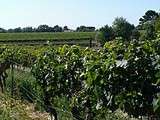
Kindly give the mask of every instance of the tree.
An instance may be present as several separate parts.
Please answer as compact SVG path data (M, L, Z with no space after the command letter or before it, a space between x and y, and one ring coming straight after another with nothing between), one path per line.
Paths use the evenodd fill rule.
M132 29L133 31L134 29L135 28L133 24L130 24L127 20L122 17L117 17L114 21L112 26L113 28L114 34L115 32L115 37L121 37L126 40L130 40L130 39L132 33Z
M69 30L68 26L64 26L63 31L68 31Z
M132 29L131 39L133 40L136 39L134 40L139 40L140 36L140 32L136 29L134 29L133 31Z
M50 32L49 29L51 28L47 25L39 25L37 29L37 32Z
M152 40L156 38L156 33L154 25L150 23L146 23L144 26L145 31L144 34L145 39Z
M14 31L14 32L18 33L23 31L22 30L21 27L17 27L19 28L15 28Z
M100 30L99 30L101 33L101 41L100 41L103 46L105 43L105 42L110 41L114 39L114 32L111 26L110 28L108 25L103 26L105 27L100 28Z
M155 25L155 30L156 32L160 32L160 17L156 20Z
M82 26L78 27L77 27L76 31L79 32L94 32L95 31L95 27L91 27Z
M14 31L14 29L9 29L7 30L9 33L13 33Z
M142 31L140 32L142 33L140 38L142 39L140 40L147 40L145 39L152 40L156 38L156 32L158 32L158 26L159 28L158 21L159 15L156 11L150 10L148 10L145 14L145 15L140 18L139 21L140 21L138 26L137 28Z
M149 10L145 13L146 14L139 19L141 25L142 25L147 22L152 22L156 20L159 16L159 15L156 11L150 10Z
M30 27L26 27L21 30L24 32L34 32L35 31L34 28Z
M62 27L61 27L57 25L53 27L53 31L56 32L63 32L63 31Z
M0 33L5 33L7 31L5 29L1 28L0 29Z

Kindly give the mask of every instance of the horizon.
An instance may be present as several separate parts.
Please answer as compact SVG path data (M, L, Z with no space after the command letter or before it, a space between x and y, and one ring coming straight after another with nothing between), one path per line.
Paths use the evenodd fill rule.
M25 1L19 0L14 0L10 1L8 0L4 0L6 1L2 1L0 5L1 11L0 10L1 20L0 27L6 29L21 27L37 27L40 25L45 24L51 26L59 25L60 26L68 26L68 28L73 29L77 28L77 27L82 25L87 26L93 26L97 28L99 28L107 24L111 26L113 21L117 17L122 17L126 18L129 23L136 25L139 23L139 18L143 16L147 10L154 10L158 12L160 8L159 7L160 1L156 0L154 0L151 2L146 2L146 0L140 0L142 1L137 0L131 1L126 0L120 1L117 0L113 1L109 0L109 1L102 0L98 1L94 0L89 0L87 1L81 0L74 1L76 0L71 0L66 2L66 0L58 0L60 1L52 0L33 0L35 1L29 0Z

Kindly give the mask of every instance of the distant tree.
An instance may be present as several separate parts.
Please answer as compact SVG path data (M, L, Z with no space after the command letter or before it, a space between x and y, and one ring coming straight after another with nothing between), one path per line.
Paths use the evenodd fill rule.
M50 27L47 25L39 25L36 31L39 32L50 32Z
M8 29L7 32L12 33L14 32L14 29Z
M6 30L2 28L0 28L0 33L6 33Z
M95 27L91 27L93 26L85 28L89 31L87 32L94 32L95 31Z
M101 33L101 41L100 41L103 46L105 43L105 42L110 41L114 39L114 32L112 28L113 27L110 27L107 25L105 26L99 29L101 30L99 30Z
M138 24L142 25L146 23L147 22L154 22L159 16L159 15L156 11L150 10L148 10L145 14L144 16L143 16L139 19L140 23Z
M134 29L135 28L133 24L130 24L127 20L122 17L117 17L114 21L112 27L115 34L115 37L121 37L126 40L130 40L132 33L132 32Z
M14 29L13 28L13 32L18 33L22 32L22 31L21 27L19 27Z
M22 29L22 32L35 32L34 28L30 27L26 27Z
M62 32L63 31L62 27L61 27L57 25L53 27L51 27L47 25L39 25L37 28L29 27L20 28L20 27L13 29L9 29L6 31L10 33L19 32ZM1 29L0 29L1 32L3 30Z
M76 31L79 32L84 32L84 30L85 26L79 26L81 27L77 27Z
M53 27L54 32L63 32L63 31L62 27L61 27L57 25Z
M69 30L68 26L64 26L63 29L63 31L65 31Z
M78 27L77 27L76 31L79 32L94 32L95 31L95 27L91 27L82 26Z
M145 13L146 14L139 19L139 24L137 28L141 31L141 34L140 39L143 40L147 39L150 40L155 39L157 35L156 34L157 30L158 31L160 25L157 24L159 24L158 21L159 15L156 11L152 10L149 10Z

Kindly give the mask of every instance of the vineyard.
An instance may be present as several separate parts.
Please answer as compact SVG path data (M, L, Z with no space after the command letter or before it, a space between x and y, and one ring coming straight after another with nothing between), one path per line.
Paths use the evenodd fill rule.
M25 45L46 45L50 44L57 45L62 45L66 44L73 45L88 46L93 46L91 45L95 43L91 42L95 39L95 32L61 32L53 33L49 32L37 33L31 32L33 33L0 33L0 44L9 44L14 45L12 44Z
M98 50L87 48L83 48L76 46L71 46L65 45L61 47L45 46L14 46L4 45L0 46L0 70L1 80L0 84L2 92L7 92L7 81L11 80L9 84L12 96L19 96L22 98L39 105L39 107L52 115L57 120L63 116L59 111L67 112L70 115L63 117L66 119L88 120L107 119L107 115L113 113L119 109L131 117L137 118L142 117L160 116L160 101L159 97L160 87L160 42L158 37L156 40L134 41L127 41L116 40L106 43L102 49ZM29 81L23 81L24 77L17 82L13 80L19 73L24 71L32 76ZM17 74L13 75L13 69L20 71ZM26 95L24 88L29 92L31 96ZM7 71L10 69L11 73ZM8 74L10 78L7 78Z
M45 32L41 33L37 33L31 32L33 33L0 33L0 41L13 41L18 40L16 41L31 40L56 40L61 39L59 40L75 39L91 38L94 38L95 37L95 33L93 32L65 32L53 33Z

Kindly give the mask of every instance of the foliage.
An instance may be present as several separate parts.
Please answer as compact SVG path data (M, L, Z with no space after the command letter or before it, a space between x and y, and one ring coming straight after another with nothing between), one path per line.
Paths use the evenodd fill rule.
M41 77L40 71L33 71L40 74L34 76L37 76L39 80L43 80L47 75L47 81L51 81L47 84L54 83L49 86L41 82L42 85L52 88L50 93L54 96L65 95L73 99L73 106L75 110L81 111L78 116L90 116L90 118L96 117L97 111L105 106L113 111L119 108L125 111L130 115L137 117L141 115L143 116L154 113L152 103L155 96L159 90L155 84L158 79L156 75L159 70L156 66L157 66L157 54L155 53L156 47L153 50L154 45L158 43L151 43L148 41L143 43L139 43L133 42L126 44L119 42L115 42L106 44L104 51L108 51L106 54L102 51L92 53L92 51L83 51L84 55L77 57L81 60L82 56L83 61L79 62L83 64L81 65L77 64L78 71L74 69L74 71L70 71L70 68L64 66L68 66L65 62L68 61L66 58L64 63L56 61L58 60L64 60L60 57L64 56L64 55L57 57L57 54L46 54L50 55L44 59L45 65L42 64L42 62L36 62L40 64L36 70L41 70L44 72L44 68L42 69L41 64L44 66L47 72L43 75L44 78ZM68 81L73 82L78 89L73 88L74 92L72 88L71 84L68 84ZM66 73L70 77L66 77L65 71L69 71L73 74ZM50 56L55 60L49 62ZM48 76L48 74L53 72L54 74ZM76 79L77 86L74 82ZM78 51L78 55L82 55ZM58 82L59 78L61 81ZM61 90L60 92L56 90ZM71 93L66 91L71 91ZM54 65L54 67L50 66ZM71 78L68 80L66 79ZM71 77L74 76L74 78ZM96 107L99 106L99 108Z
M7 31L5 29L1 28L0 29L0 33L5 33Z
M159 32L160 30L160 17L156 20L155 27L156 32Z
M130 40L131 34L132 34L132 30L134 30L134 25L130 24L127 20L122 17L118 17L120 18L116 18L114 21L112 26L115 34L115 37L121 37L125 40Z
M160 90L159 81L159 75L160 71L159 64L159 50L160 46L159 37L155 40L137 41L129 41L117 40L111 41L106 43L103 49L97 51L92 49L86 48L84 49L77 46L64 46L55 48L50 46L46 48L44 47L35 48L33 47L28 47L21 49L22 47L5 46L1 48L1 59L6 60L12 58L13 61L22 64L25 62L25 66L32 67L32 73L35 77L35 81L42 90L42 99L44 103L45 107L44 107L47 112L51 112L55 116L59 113L55 107L56 106L61 109L65 110L69 110L74 118L81 119L91 120L107 114L107 111L112 111L112 113L118 109L122 110L129 115L137 118L140 116L155 115L159 115L159 94ZM65 95L66 96L65 100L67 104L67 107L61 105L57 105L57 100L63 100ZM14 54L14 58L10 57L10 53Z
M61 27L57 25L56 25L53 27L49 26L45 24L41 25L40 25L36 28L30 27L26 27L22 28L20 27L12 29L8 29L8 30L2 28L0 29L0 33L7 33L5 32L10 33L20 33L24 32L22 33L26 32L24 33L31 32L61 32L65 31L61 28L63 27Z
M110 41L114 39L114 32L112 28L113 27L110 27L107 25L105 26L101 28L100 28L99 32L100 31L102 35L101 41L100 41L103 46L107 41Z
M131 38L133 40L139 40L140 36L140 34L139 30L135 29L132 31Z
M145 15L140 18L139 21L139 26L138 24L137 28L142 31L143 29L143 31L140 38L142 40L149 39L147 40L152 40L156 38L156 33L158 32L158 28L159 24L158 26L159 17L159 13L155 12L157 11L152 10L148 10L145 14Z
M156 33L155 26L154 25L150 23L147 23L143 25L144 30L143 37L142 35L141 40L147 40L145 39L152 40L156 38Z
M95 32L95 27L92 27L80 26L81 27L77 27L76 31L79 32Z
M18 82L20 97L34 103L34 96L30 95L32 99L30 99L23 89L24 88L31 93L35 93L39 96L45 110L54 115L55 119L57 120L58 116L74 118L79 120L114 119L120 118L125 119L125 117L123 116L116 115L117 111L122 111L128 115L137 118L141 116L160 116L160 64L160 39L158 31L159 22L157 13L154 11L148 11L139 21L143 31L136 28L123 18L116 18L112 27L106 26L100 29L103 40L104 48L97 50L86 48L81 48L77 46L64 46L58 47L48 46L44 47L40 46L0 46L0 63L6 63L17 65L31 69L32 74L34 78L19 80L21 79L16 79ZM5 39L9 41L14 39L19 40L29 40L34 39L38 40L43 39L49 40L54 39L63 39L78 38L82 39L87 38L94 38L95 32L83 32L78 34L76 33L33 33L17 34L15 33L10 36L4 36L8 34L1 34L1 40ZM77 29L77 31L95 31L95 28L82 26ZM43 32L46 31L43 29L49 29L48 25L39 26L39 30ZM143 32L144 37L139 41L140 32ZM62 30L59 26L54 26L57 31ZM65 111L71 114L66 115L59 111ZM111 40L115 37L120 37L120 39ZM22 29L20 27L16 30ZM8 116L9 113L4 114ZM65 29L69 29L66 26Z
M69 30L68 26L64 26L63 29L63 31L65 31Z
M22 29L22 32L35 32L35 28L31 27L26 27ZM14 32L13 30L12 32Z
M35 30L38 32L53 32L53 29L47 25L39 25L37 29Z
M53 27L53 31L56 32L62 32L63 31L62 27L61 27L57 25Z
M142 16L143 17L139 19L141 25L142 25L148 22L154 22L159 16L159 15L156 11L152 10L148 10L145 14L146 15Z

